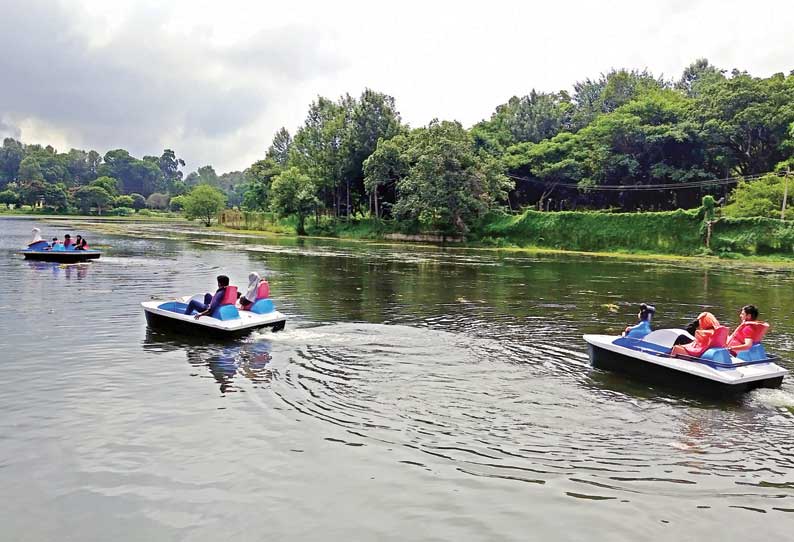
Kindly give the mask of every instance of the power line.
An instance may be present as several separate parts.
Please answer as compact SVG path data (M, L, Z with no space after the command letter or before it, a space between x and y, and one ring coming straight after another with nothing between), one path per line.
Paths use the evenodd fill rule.
M598 185L582 187L575 183L567 183L547 181L535 178L522 177L510 174L506 174L510 178L540 184L548 185L551 184L557 187L574 189L584 191L653 191L677 189L685 189L700 188L716 186L725 186L737 183L743 181L755 180L771 173L772 172L746 176L737 176L718 179L714 179L694 181L686 181L678 183L665 183L638 185Z

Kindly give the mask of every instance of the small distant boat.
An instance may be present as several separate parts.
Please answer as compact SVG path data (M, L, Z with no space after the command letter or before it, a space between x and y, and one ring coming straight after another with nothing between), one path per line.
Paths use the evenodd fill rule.
M247 311L234 306L237 299L237 288L229 285L220 306L212 314L196 319L193 315L184 314L192 298L203 302L204 295L187 296L174 300L141 302L149 327L155 329L164 329L183 333L224 338L240 337L256 329L270 328L274 331L283 330L286 324L287 317L275 309L273 301L266 297L258 297Z
M50 262L67 263L76 263L85 262L91 260L99 259L102 251L89 249L87 250L76 250L70 247L65 247L62 245L56 245L56 247L51 249L49 244L45 241L38 241L29 245L27 249L22 250L21 253L25 259Z
M683 329L659 329L640 337L587 334L582 337L588 344L591 365L597 368L624 373L646 379L660 380L670 384L682 384L686 387L702 391L743 392L758 388L779 388L787 370L777 365L778 358L767 354L759 341L751 349L733 356L727 348L711 348L698 358L686 356L671 357L670 353L674 345L691 342L695 338Z

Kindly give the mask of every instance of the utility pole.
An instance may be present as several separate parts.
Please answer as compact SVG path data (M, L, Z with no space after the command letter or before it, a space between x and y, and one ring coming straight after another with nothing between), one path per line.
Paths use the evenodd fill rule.
M790 171L790 167L787 167L785 178L784 190L782 206L781 213L781 220L785 220L785 216L786 204L787 196L788 182Z

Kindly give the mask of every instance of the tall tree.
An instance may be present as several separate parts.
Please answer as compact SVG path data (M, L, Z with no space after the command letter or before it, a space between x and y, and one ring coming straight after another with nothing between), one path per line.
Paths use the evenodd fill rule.
M266 153L266 158L271 160L282 167L286 166L289 158L289 153L292 143L292 137L285 127L281 127L275 135L271 144Z

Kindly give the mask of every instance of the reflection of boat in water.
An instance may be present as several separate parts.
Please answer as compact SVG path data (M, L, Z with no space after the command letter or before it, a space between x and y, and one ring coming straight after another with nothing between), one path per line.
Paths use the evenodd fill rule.
M66 248L62 245L58 245L52 249L49 248L49 244L45 241L38 241L29 245L27 249L22 250L21 253L25 259L48 262L69 263L76 263L85 262L100 258L101 252L97 250L90 249L86 250L76 250L70 247Z
M273 302L268 298L257 298L248 310L239 309L235 306L237 291L236 287L229 286L221 303L212 314L197 319L191 314L185 313L192 298L202 302L204 297L201 293L192 297L188 296L170 301L150 301L141 303L145 313L148 325L153 328L166 329L183 333L224 338L239 337L257 329L268 327L275 331L284 329L286 322L286 316L275 309Z
M594 367L687 386L693 386L702 391L741 392L763 387L772 388L780 386L787 371L775 363L778 358L767 355L759 342L749 351L733 356L727 348L711 348L699 357L682 356L672 357L670 353L674 345L691 342L695 338L683 329L660 329L638 337L627 336L587 335L582 336L588 344L591 363Z
M163 353L184 351L189 363L195 368L206 368L219 385L222 393L232 390L233 380L238 375L242 375L254 383L259 384L270 382L273 376L273 370L270 365L271 359L271 344L266 341L260 341L230 346L209 346L197 337L185 336L176 338L158 331L147 329L144 345L146 351Z

